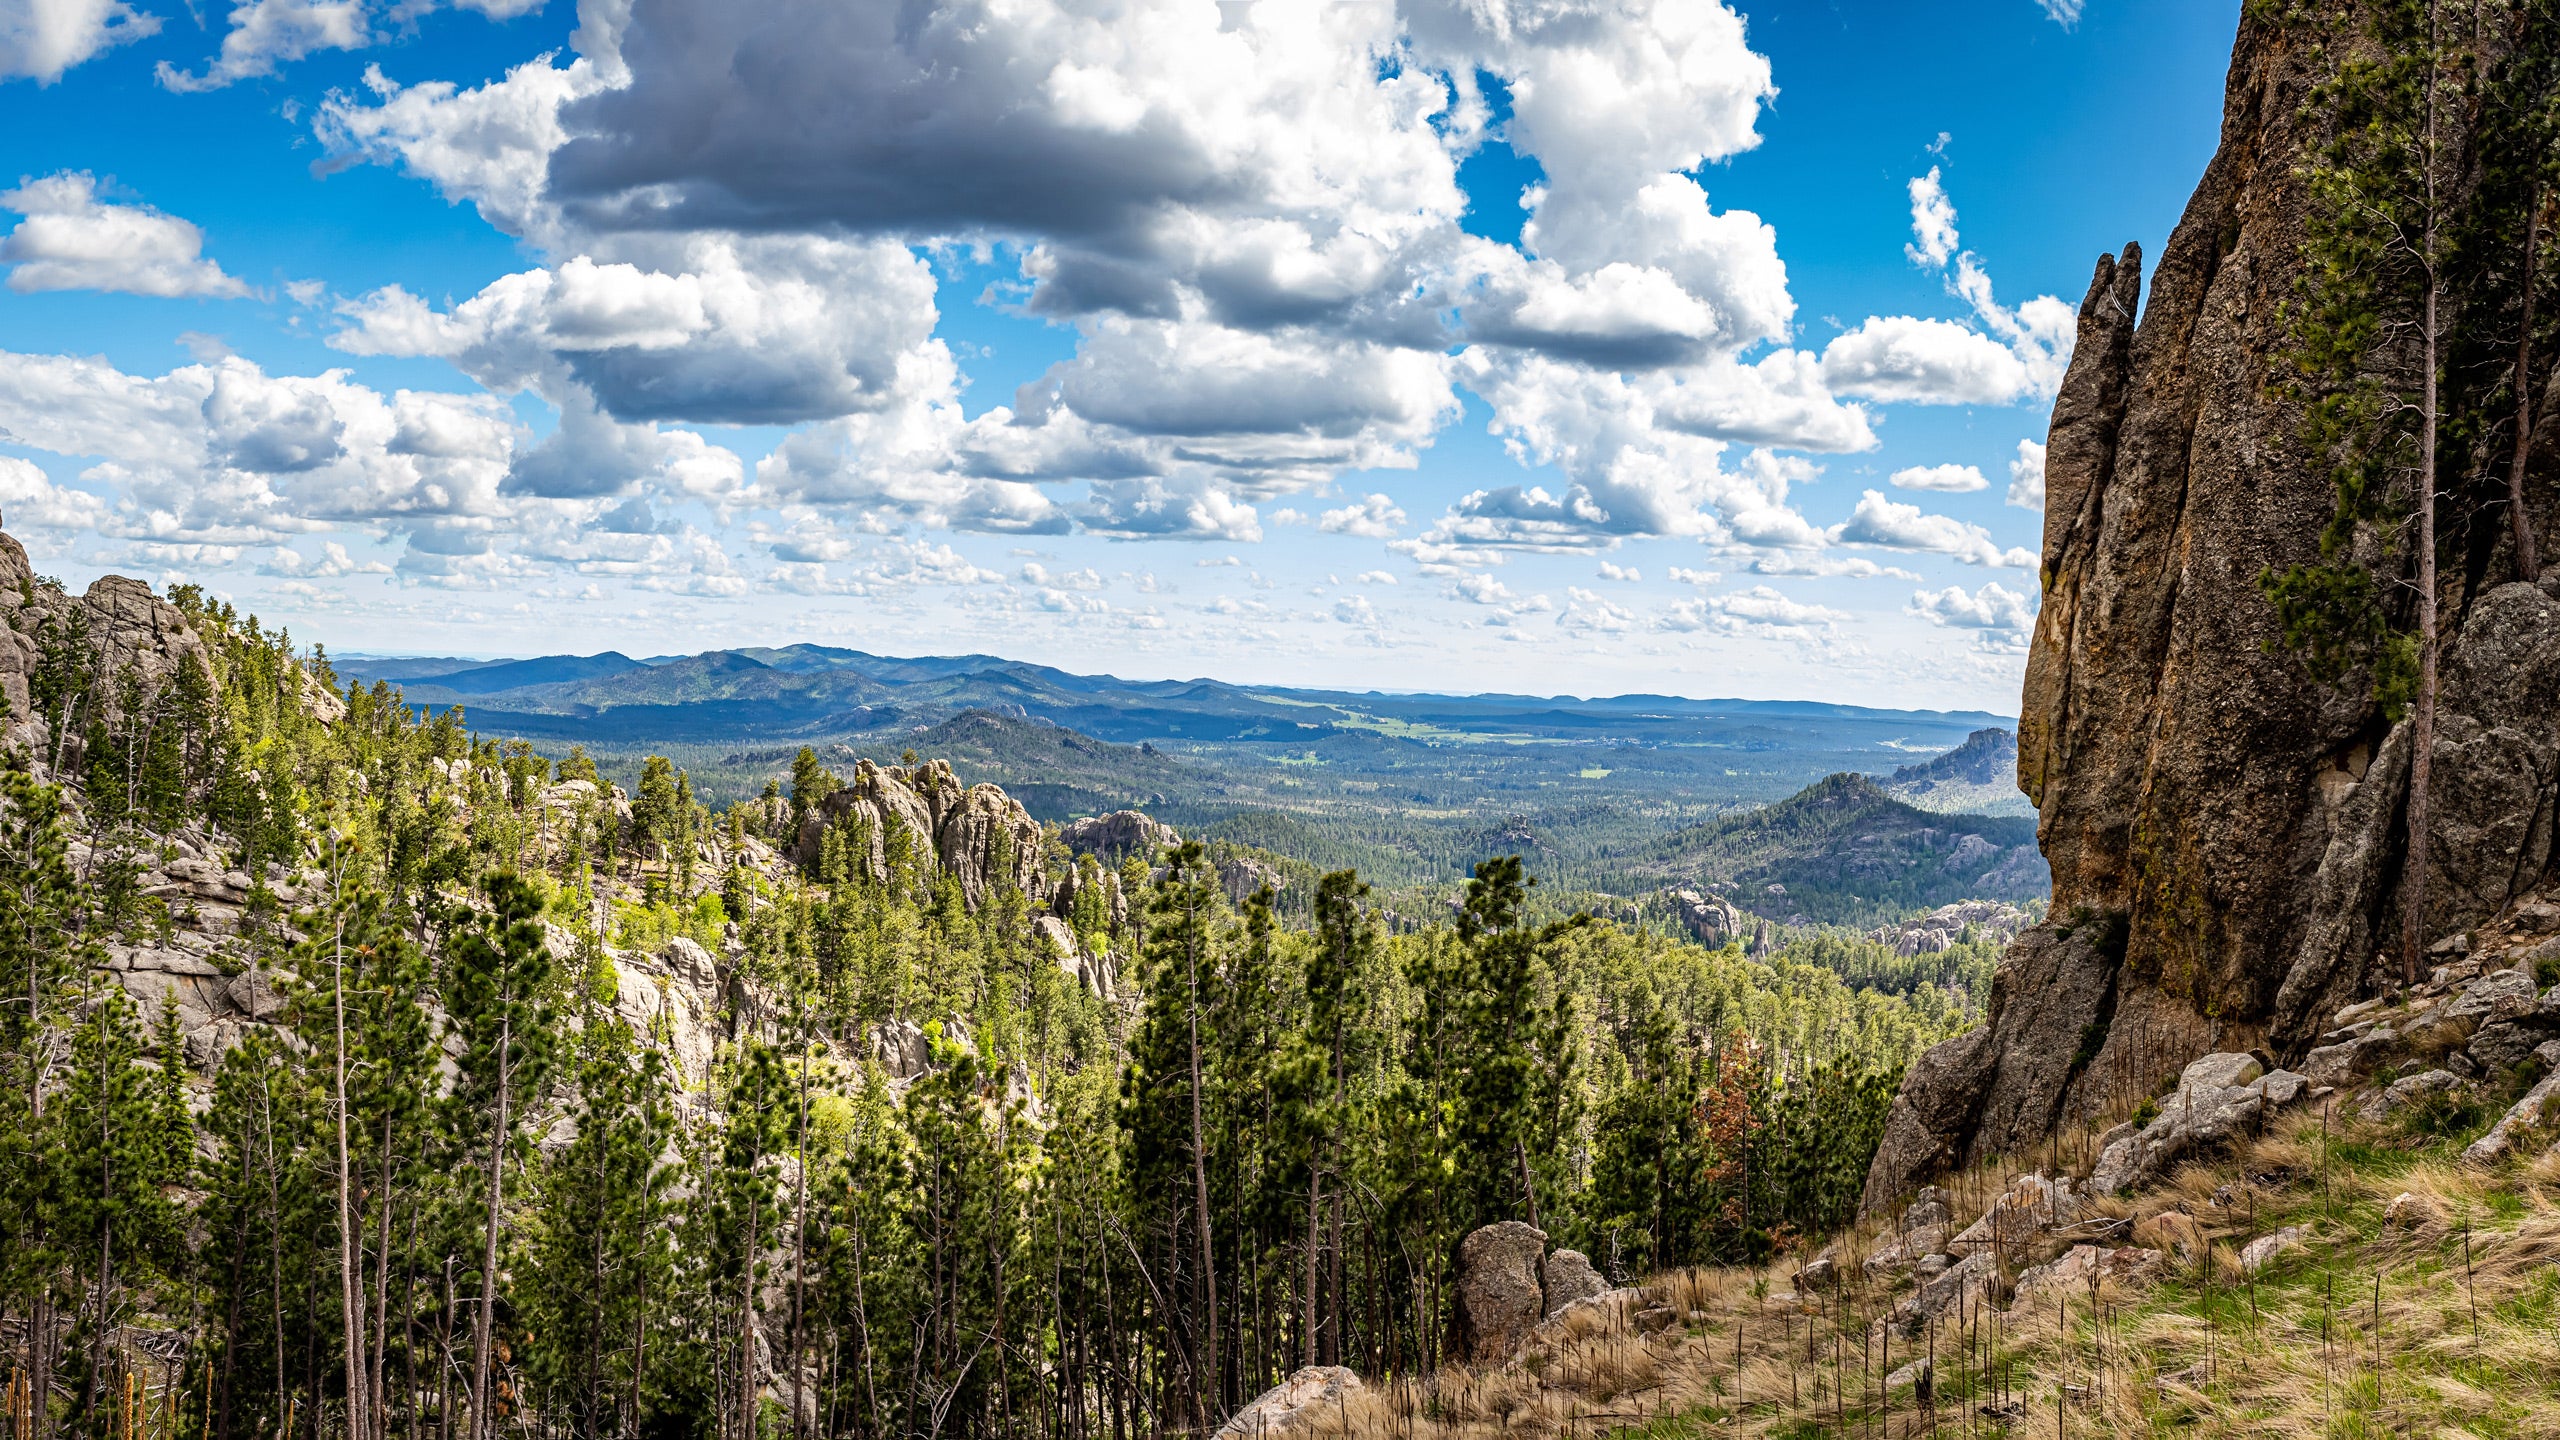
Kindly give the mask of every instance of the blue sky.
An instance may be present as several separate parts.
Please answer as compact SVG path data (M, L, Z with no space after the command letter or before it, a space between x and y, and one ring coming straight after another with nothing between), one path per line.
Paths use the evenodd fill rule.
M76 583L113 571L198 582L333 649L487 655L618 648L638 655L808 639L898 653L984 650L1082 669L1362 687L1803 697L2012 711L2035 601L2036 452L2093 259L2131 239L2155 255L2214 146L2234 0L1987 0L1964 6L1461 0L1283 7L1274 0L960 0L925 8L868 0L244 0L227 12L154 0L0 0L0 514L43 569Z

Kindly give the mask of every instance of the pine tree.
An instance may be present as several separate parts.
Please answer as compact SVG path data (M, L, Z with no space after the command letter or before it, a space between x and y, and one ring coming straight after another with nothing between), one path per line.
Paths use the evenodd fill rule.
M660 1161L674 1132L663 1060L624 1022L591 1014L578 1038L576 1138L541 1174L539 1224L524 1285L535 1341L527 1359L551 1414L566 1418L566 1429L583 1440L630 1431L642 1423L651 1307L664 1304L671 1260L665 1231L667 1193L673 1178Z
M520 877L499 873L485 881L487 911L466 910L448 917L453 929L447 991L455 1029L466 1045L455 1095L457 1130L475 1164L484 1169L485 1203L479 1276L480 1300L473 1322L470 1382L471 1436L483 1440L497 1433L491 1379L507 1159L518 1143L524 1106L547 1070L552 1046L552 1017L543 992L551 970L539 918L543 905L537 892Z

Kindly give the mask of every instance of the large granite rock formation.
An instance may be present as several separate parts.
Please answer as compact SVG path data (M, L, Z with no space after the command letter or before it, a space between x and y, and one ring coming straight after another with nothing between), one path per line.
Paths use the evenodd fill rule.
M1059 838L1074 854L1091 854L1115 861L1134 854L1153 863L1164 848L1181 843L1176 830L1136 810L1123 810L1073 821L1061 827Z
M2219 148L2154 270L2145 309L2139 248L2098 260L2049 429L2040 613L2021 702L2018 784L2038 805L2040 845L2053 870L2053 923L2021 937L2004 963L1985 1027L1928 1053L1908 1076L1868 1179L1864 1207L1878 1213L1938 1168L2020 1151L2054 1130L2159 1090L2200 1055L2257 1049L2298 1060L2342 1003L2388 980L2375 966L2398 926L2410 736L2352 688L2322 688L2284 648L2258 576L2314 559L2333 504L2329 475L2303 453L2300 405L2278 384L2307 208L2300 165L2330 110L2307 102L2343 49L2337 21L2249 8L2240 20ZM2488 919L2541 883L2552 857L2554 783L2560 758L2560 592L2513 583L2504 519L2452 531L2467 552L2445 570L2445 682L2435 750L2428 934L2441 937ZM2554 432L2544 426L2535 455L2536 529L2552 534Z
M186 665L206 666L205 646L176 607L154 595L145 582L122 576L99 577L79 598L39 581L23 548L15 538L0 533L0 695L8 706L0 742L50 764L58 748L65 763L78 759L82 725L78 716L59 748L52 729L65 717L35 715L28 686L49 633L67 637L75 627L85 638L88 662L105 683L96 690L109 707L121 703L123 676L134 675L145 694L156 694ZM305 698L320 713L343 708L334 696Z
M852 783L826 796L804 819L794 846L803 863L814 862L828 827L852 827L866 842L862 858L874 878L886 877L891 827L903 829L914 856L954 875L972 909L1006 881L1036 900L1046 894L1042 829L1021 804L990 783L963 788L945 760L931 760L912 767L881 767L866 759L858 762Z

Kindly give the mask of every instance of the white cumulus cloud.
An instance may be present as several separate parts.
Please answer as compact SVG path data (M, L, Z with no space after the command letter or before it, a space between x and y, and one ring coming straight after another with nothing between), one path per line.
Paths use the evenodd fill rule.
M1956 210L1942 183L1940 168L1933 166L1926 176L1912 178L1908 186L1911 208L1911 226L1915 238L1905 251L1914 262L1935 269L1946 265L1959 248Z
M1772 587L1759 584L1747 590L1677 602L1656 619L1656 628L1674 631L1712 630L1733 633L1826 629L1851 619L1847 612L1794 600Z
M150 36L161 28L159 16L134 10L119 0L13 0L0 6L0 80L29 77L46 86L58 81L65 72L109 48Z
M112 291L158 297L239 298L251 293L245 284L202 256L203 234L195 224L144 205L109 203L98 196L96 179L86 172L62 172L28 180L0 195L0 207L26 217L0 241L0 263L10 264L9 287L20 293L65 290Z
M2031 629L2034 621L2034 608L2031 597L2010 590L1994 581L1969 594L1960 587L1951 587L1939 592L1917 591L1908 607L1911 612L1942 626L1987 630L2000 629L2017 631Z
M1324 532L1346 534L1376 538L1392 538L1406 521L1406 513L1384 493L1374 493L1351 505L1325 511L1318 519L1318 528Z
M1969 493L1987 488L1989 483L1976 466L1949 464L1907 467L1893 472L1888 479L1895 488L1943 493Z
M2039 511L2044 508L2046 447L2043 443L2023 439L2018 442L2016 454L2008 466L2009 484L2006 494L2006 503L2011 506Z
M1875 490L1866 490L1849 519L1830 529L1830 538L1837 543L1944 554L1970 565L2032 569L2038 564L2035 555L2021 548L1999 546L1982 526L1923 511L1916 506L1891 501Z

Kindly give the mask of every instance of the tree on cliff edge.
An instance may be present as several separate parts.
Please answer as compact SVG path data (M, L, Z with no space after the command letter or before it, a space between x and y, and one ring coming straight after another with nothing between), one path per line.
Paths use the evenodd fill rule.
M2472 57L2454 47L2434 0L2398 0L2378 6L2369 31L2313 103L2334 115L2335 136L2304 170L2310 199L2296 299L2287 308L2296 366L2309 398L2304 433L2311 453L2330 468L2337 502L2316 563L2262 574L2261 586L2278 611L2284 647L2302 652L2313 675L2326 684L2366 675L2387 718L2412 714L2412 748L2401 935L2403 980L2415 982L2423 949L2430 765L2437 693L2439 451L2443 446L2442 382L2449 226L2457 203L2449 144Z

